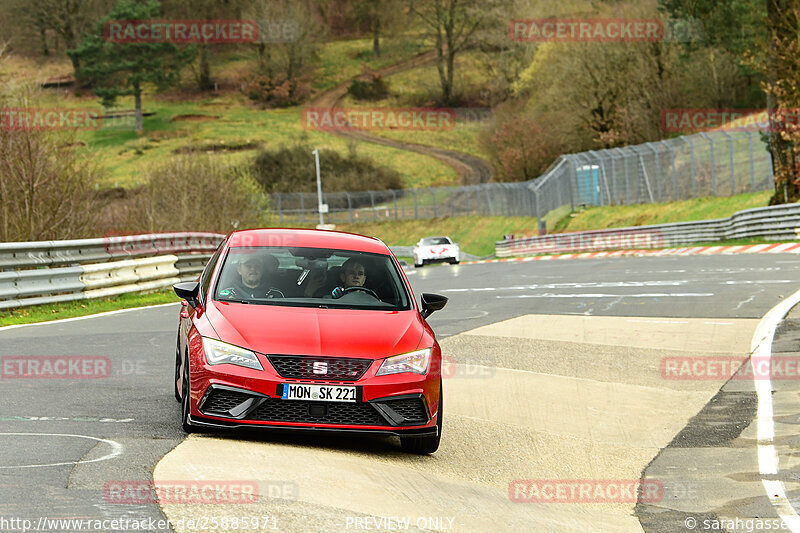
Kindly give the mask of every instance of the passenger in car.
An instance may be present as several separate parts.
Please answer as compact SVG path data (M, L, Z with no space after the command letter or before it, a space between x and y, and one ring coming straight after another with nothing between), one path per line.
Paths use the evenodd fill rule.
M238 264L237 269L239 279L235 279L231 285L220 292L220 296L228 296L236 298L260 298L283 297L283 291L274 286L275 277L279 264L278 259L269 254L259 255L254 254L246 257Z

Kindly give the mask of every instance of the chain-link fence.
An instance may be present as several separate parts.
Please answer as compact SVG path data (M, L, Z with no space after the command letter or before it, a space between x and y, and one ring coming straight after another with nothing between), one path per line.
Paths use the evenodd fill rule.
M375 191L323 193L323 203L328 204L328 213L323 216L326 223L336 223L401 219L417 219L477 214L484 215L529 216L535 212L533 193L528 183L490 183L479 185ZM272 195L272 207L282 221L319 222L317 194L309 193L277 193Z
M487 215L543 217L550 211L564 207L639 204L683 200L697 197L724 196L768 190L774 186L771 157L758 131L715 131L633 146L571 154L559 157L541 177L523 183L491 183L479 185L378 191L323 193L323 200L329 210L325 217L327 224L371 220L416 219L448 216ZM317 194L313 193L284 193L272 195L272 206L282 221L319 222Z

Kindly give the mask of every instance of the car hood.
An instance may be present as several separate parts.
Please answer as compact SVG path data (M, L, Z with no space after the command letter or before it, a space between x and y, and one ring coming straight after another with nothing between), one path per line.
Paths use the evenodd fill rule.
M228 303L213 301L208 309L207 316L221 340L265 354L287 354L321 356L362 357L376 359L416 350L426 329L419 314L413 310L396 312L368 310L303 308L250 304Z

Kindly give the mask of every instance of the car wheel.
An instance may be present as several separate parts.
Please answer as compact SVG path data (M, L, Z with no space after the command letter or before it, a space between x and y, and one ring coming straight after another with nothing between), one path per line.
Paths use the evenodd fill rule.
M183 394L181 402L182 422L182 428L187 433L192 433L194 429L189 420L191 395L190 390L190 378L188 357L184 368L182 384Z
M421 455L425 455L433 453L438 449L440 442L442 432L443 408L443 393L440 381L440 387L439 408L437 418L437 426L438 430L436 436L414 437L401 437L401 447L404 452Z
M174 388L174 395L177 401L180 402L182 401L179 388L178 387L178 382L181 378L180 367L181 363L179 338L176 346L175 363L175 369L173 382Z

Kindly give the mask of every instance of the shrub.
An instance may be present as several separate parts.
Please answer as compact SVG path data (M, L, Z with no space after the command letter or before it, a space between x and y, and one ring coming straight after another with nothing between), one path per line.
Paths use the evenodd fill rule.
M380 75L373 74L370 81L358 80L360 79L353 80L348 90L348 94L358 100L367 100L372 101L384 99L389 95L389 88L387 84Z
M25 128L17 129L0 124L0 241L29 241L66 239L90 236L95 229L98 213L98 200L95 190L100 172L72 133ZM0 107L31 108L39 107L36 95L29 88L21 87L13 94L0 92Z
M117 231L142 232L203 231L227 233L237 228L260 227L269 224L268 199L261 188L246 169L225 164L218 156L196 155L181 155L163 163L152 166L147 170L148 183L133 193Z
M306 192L316 192L316 176L315 163L312 148L306 145L295 146L263 151L257 155L252 166L252 173L267 193ZM320 154L320 164L323 187L326 192L398 189L402 187L402 178L398 172L393 169L378 165L370 159L358 155L353 149L345 156L331 149L321 149Z
M245 94L252 100L263 104L268 107L281 108L299 105L309 97L311 92L309 82L298 80L281 80L265 76L261 76L252 80L245 88Z

